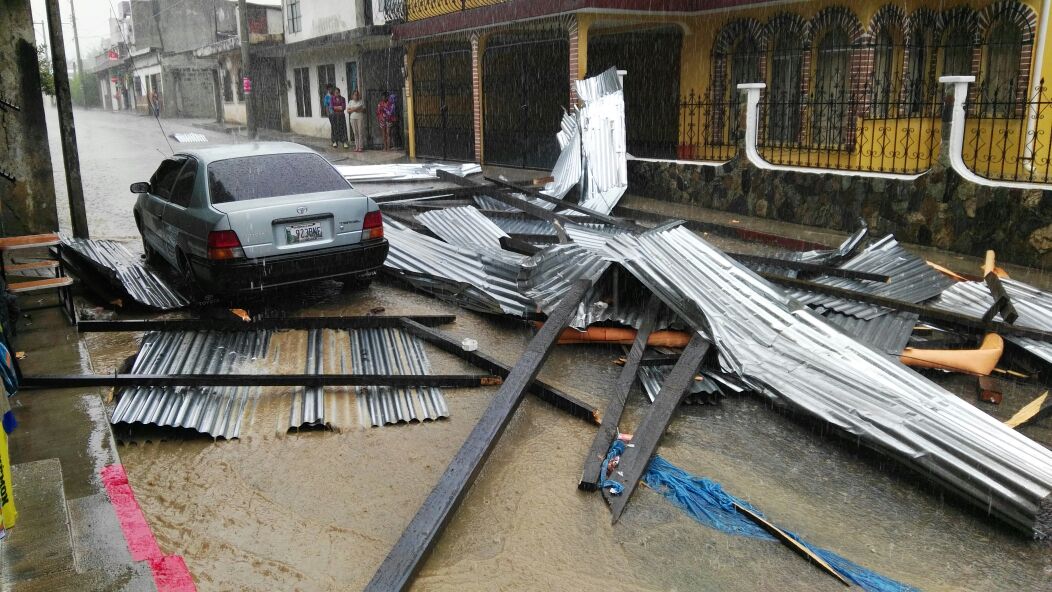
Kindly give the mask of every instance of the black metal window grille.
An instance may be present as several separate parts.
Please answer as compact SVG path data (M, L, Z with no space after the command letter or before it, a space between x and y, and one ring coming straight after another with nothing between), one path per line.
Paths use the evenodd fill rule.
M991 29L988 44L984 49L986 54L985 69L986 76L982 86L984 115L996 117L1012 117L1016 115L1020 83L1019 68L1023 40L1021 31L1011 23L999 20Z
M312 103L310 80L310 67L294 68L294 79L297 117L311 117L312 113L311 103Z
M291 33L301 32L301 13L300 0L287 0L287 9L288 31Z
M803 100L802 92L803 88L802 79L804 51L800 39L790 34L783 34L774 40L771 53L769 83L765 95L771 98L765 118L760 121L766 122L767 139L773 143L792 144L799 140L801 125L801 111Z

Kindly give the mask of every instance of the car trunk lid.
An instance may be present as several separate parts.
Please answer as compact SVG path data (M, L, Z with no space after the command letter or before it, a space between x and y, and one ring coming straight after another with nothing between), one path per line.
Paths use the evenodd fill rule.
M363 222L369 206L369 199L351 190L274 197L216 204L211 205L214 209L226 215L231 230L237 233L247 258L268 257L326 248L352 245L361 241Z

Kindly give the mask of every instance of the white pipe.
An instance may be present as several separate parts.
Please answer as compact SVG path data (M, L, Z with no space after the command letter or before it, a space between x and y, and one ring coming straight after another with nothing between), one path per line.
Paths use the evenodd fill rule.
M989 187L1001 187L1028 190L1050 190L1052 186L1033 183L1002 181L995 181L979 176L966 166L963 160L963 155L965 128L965 114L964 105L966 104L969 84L975 81L975 76L944 76L939 79L940 83L954 85L954 97L952 109L951 126L948 151L952 169L967 182Z
M1038 32L1036 43L1036 52L1031 74L1030 86L1032 93L1028 116L1026 142L1026 157L1025 162L1028 169L1033 170L1035 157L1036 131L1038 116L1038 102L1041 96L1041 87L1043 64L1048 29L1049 13L1052 6L1052 0L1043 0L1039 17Z
M829 174L841 176L875 178L910 181L915 180L925 173L913 174L901 174L857 171L846 171L808 167L777 165L768 162L759 155L757 147L758 127L758 106L761 91L766 87L766 83L744 83L737 86L738 90L746 93L746 115L745 150L748 160L759 169L776 171L799 172L817 174Z

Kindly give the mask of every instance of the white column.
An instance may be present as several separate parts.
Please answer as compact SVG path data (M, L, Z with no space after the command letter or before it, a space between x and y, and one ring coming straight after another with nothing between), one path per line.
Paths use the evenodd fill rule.
M761 157L757 150L759 120L758 107L761 91L766 88L766 83L746 83L737 85L738 91L746 93L746 115L745 148L746 157L752 165L763 170L795 172L844 176L878 178L910 181L918 178L925 173L913 174L900 174L873 172L851 171L779 165L772 164Z
M1002 187L1029 190L1045 190L1052 189L1052 185L1046 185L1034 183L1003 181L996 181L979 176L966 166L963 160L963 155L966 118L964 107L967 101L969 84L975 82L975 76L943 76L938 81L944 84L953 85L953 102L951 114L948 154L952 169L967 182L989 187Z

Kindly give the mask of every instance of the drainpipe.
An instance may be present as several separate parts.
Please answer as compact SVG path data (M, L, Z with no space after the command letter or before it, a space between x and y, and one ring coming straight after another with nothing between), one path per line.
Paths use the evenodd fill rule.
M1033 95L1029 108L1027 125L1025 166L1031 172L1034 167L1037 122L1038 118L1038 103L1040 99L1043 63L1048 29L1049 13L1052 8L1052 0L1043 0L1038 25L1038 36L1036 42L1036 53L1033 65L1030 85Z

